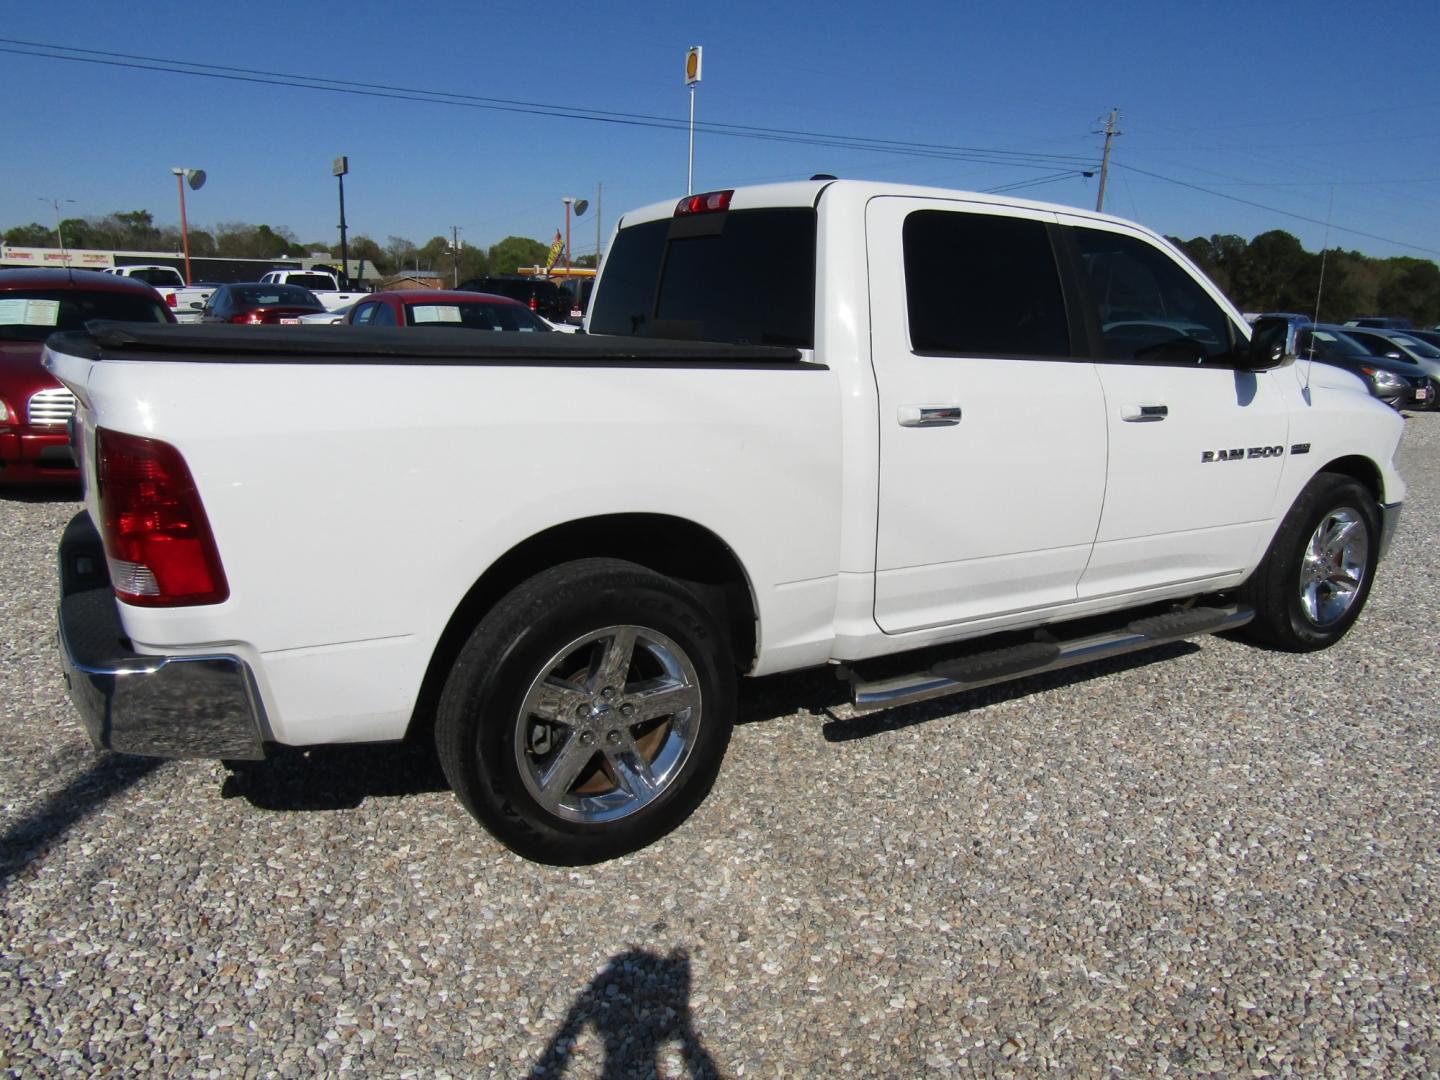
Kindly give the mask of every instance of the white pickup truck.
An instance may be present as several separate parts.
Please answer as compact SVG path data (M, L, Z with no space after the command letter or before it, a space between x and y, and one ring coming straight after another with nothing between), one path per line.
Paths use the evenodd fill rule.
M358 291L342 291L336 277L328 271L273 270L266 273L260 279L261 284L285 284L296 285L311 291L329 312L347 307L369 294Z
M206 302L214 291L215 285L201 286L186 285L183 276L173 267L162 265L138 264L112 267L102 271L108 274L136 279L145 282L157 290L175 315L178 323L198 322Z
M1295 360L1283 321L1250 327L1217 289L1162 237L1112 217L992 196L848 181L817 181L706 193L624 215L581 335L469 334L441 329L164 327L106 324L49 339L46 365L75 392L86 506L61 541L61 642L72 695L96 745L132 753L257 758L271 745L434 738L448 779L468 809L514 851L556 864L599 860L645 845L683 820L710 789L731 734L737 677L835 664L859 709L883 708L1233 627L1281 649L1315 650L1340 640L1362 609L1406 492L1393 462L1404 422L1345 371Z

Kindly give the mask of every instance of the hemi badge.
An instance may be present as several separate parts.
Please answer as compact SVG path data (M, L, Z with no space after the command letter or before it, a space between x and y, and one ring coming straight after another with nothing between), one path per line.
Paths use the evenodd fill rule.
M1291 445L1291 455L1298 455L1310 453L1311 446L1309 443L1299 443Z

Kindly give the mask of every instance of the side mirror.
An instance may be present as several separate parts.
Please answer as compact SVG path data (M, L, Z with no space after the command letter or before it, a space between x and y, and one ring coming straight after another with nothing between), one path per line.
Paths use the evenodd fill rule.
M1263 317L1254 323L1246 357L1246 367L1251 370L1266 370L1283 366L1294 361L1297 355L1297 340L1299 327L1289 319L1274 317Z

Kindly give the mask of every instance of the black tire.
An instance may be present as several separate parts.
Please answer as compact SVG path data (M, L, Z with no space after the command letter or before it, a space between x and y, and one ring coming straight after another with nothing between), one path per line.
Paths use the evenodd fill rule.
M1350 477L1321 472L1304 488L1281 525L1257 571L1240 590L1240 599L1256 609L1256 618L1244 631L1248 637L1287 651L1304 652L1328 648L1343 637L1363 609L1372 584L1378 560L1381 533L1379 508L1368 490Z
M634 564L612 559L586 559L551 568L524 582L497 603L464 644L442 690L436 717L437 752L450 785L467 809L499 840L524 857L558 866L598 862L647 846L686 819L704 798L718 773L734 723L736 674L729 644L712 615L683 585Z

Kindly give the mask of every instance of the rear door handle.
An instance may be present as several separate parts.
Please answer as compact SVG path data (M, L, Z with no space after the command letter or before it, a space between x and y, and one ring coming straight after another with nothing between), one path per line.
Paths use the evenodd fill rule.
M908 427L932 427L957 425L961 422L962 411L959 405L923 406L919 405L900 405L898 409L898 419L901 426Z
M1141 423L1163 421L1168 415L1168 405L1141 405L1125 404L1120 407L1122 421Z

